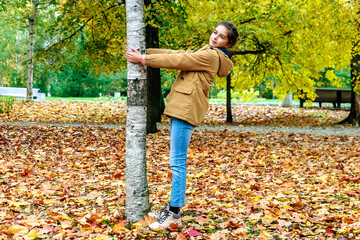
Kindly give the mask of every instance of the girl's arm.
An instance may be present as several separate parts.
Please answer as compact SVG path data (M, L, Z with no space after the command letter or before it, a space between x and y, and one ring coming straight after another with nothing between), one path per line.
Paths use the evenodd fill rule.
M145 64L145 55L143 55L135 49L133 48L129 48L133 51L132 52L126 51L126 57L129 62L136 63L140 63ZM175 50L163 49L151 48L146 50L147 52L147 54L172 54L185 53L185 51L183 50ZM143 61L143 62L140 61L144 60Z
M214 50L202 51L198 51L194 53L190 53L186 52L177 54L152 54L142 55L136 49L131 48L132 52L126 51L126 57L129 62L136 63L141 63L154 68L162 68L179 70L192 71L214 71L214 65L218 65L219 58L218 53Z
M173 54L184 53L187 51L183 50L174 50L168 49L152 48L148 48L150 49L146 49L146 53L149 54Z
M155 68L161 68L181 70L190 71L213 71L214 65L217 66L219 59L218 53L214 50L209 50L207 51L198 51L194 53L184 52L186 53L172 54L147 54L145 60L145 65Z

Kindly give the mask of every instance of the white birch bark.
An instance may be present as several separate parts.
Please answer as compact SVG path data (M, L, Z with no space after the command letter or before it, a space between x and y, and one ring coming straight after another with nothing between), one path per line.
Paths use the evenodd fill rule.
M34 43L34 30L35 20L37 9L37 0L33 0L33 13L29 18L29 47L28 62L27 81L27 94L26 101L32 101L33 95L32 91L33 87L33 63Z
M148 185L147 180L146 149L146 126L147 114L147 90L146 67L140 64L133 64L128 61L127 70L128 68L127 77L128 82L127 93L127 114L126 137L126 218L132 222L136 222L144 218L144 214L150 210ZM126 7L127 31L127 49L134 48L143 53L145 52L145 31L144 8L144 4L143 0L126 0Z

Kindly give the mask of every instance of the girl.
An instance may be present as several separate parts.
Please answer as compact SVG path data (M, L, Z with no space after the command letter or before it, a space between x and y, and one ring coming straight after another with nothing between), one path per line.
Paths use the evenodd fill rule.
M187 152L193 129L201 123L207 111L209 102L209 92L214 80L216 76L223 77L227 76L232 69L233 65L229 53L226 49L235 45L238 37L237 28L232 24L228 22L220 22L210 36L208 45L194 51L190 51L155 49L147 49L146 55L142 55L136 50L131 48L132 52L128 51L126 53L127 60L132 63L140 63L155 68L163 68L181 70L172 86L170 93L166 98L167 102L165 107L164 114L171 117L170 132L170 164L172 175L172 187L170 200L170 204L159 212L155 213L148 213L157 220L148 227L154 230L165 229L170 228L170 224L180 227L182 226L181 219L180 208L185 206L186 179L187 159Z

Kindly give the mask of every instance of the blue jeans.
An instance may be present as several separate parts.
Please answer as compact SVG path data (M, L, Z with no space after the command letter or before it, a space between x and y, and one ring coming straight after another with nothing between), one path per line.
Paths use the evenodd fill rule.
M170 127L170 164L172 175L172 186L170 202L170 206L175 207L185 207L186 178L187 160L187 152L191 137L194 126L182 120L172 117Z

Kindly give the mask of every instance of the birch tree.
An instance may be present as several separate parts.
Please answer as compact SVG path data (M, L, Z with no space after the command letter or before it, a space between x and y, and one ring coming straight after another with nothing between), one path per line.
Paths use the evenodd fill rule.
M145 66L140 64L133 64L128 61L127 68L128 69L127 76L128 81L127 96L127 113L126 136L126 216L132 223L144 218L144 214L150 210L149 201L149 194L147 180L146 151L146 131L147 109L147 75ZM132 47L143 53L145 52L145 31L144 8L144 4L143 0L126 0L126 7L127 35L127 48Z
M26 101L32 101L33 95L32 91L33 89L33 65L34 45L34 32L35 20L37 12L38 3L37 0L33 0L33 10L32 15L28 17L29 23L29 45L28 62L27 81L27 92Z

